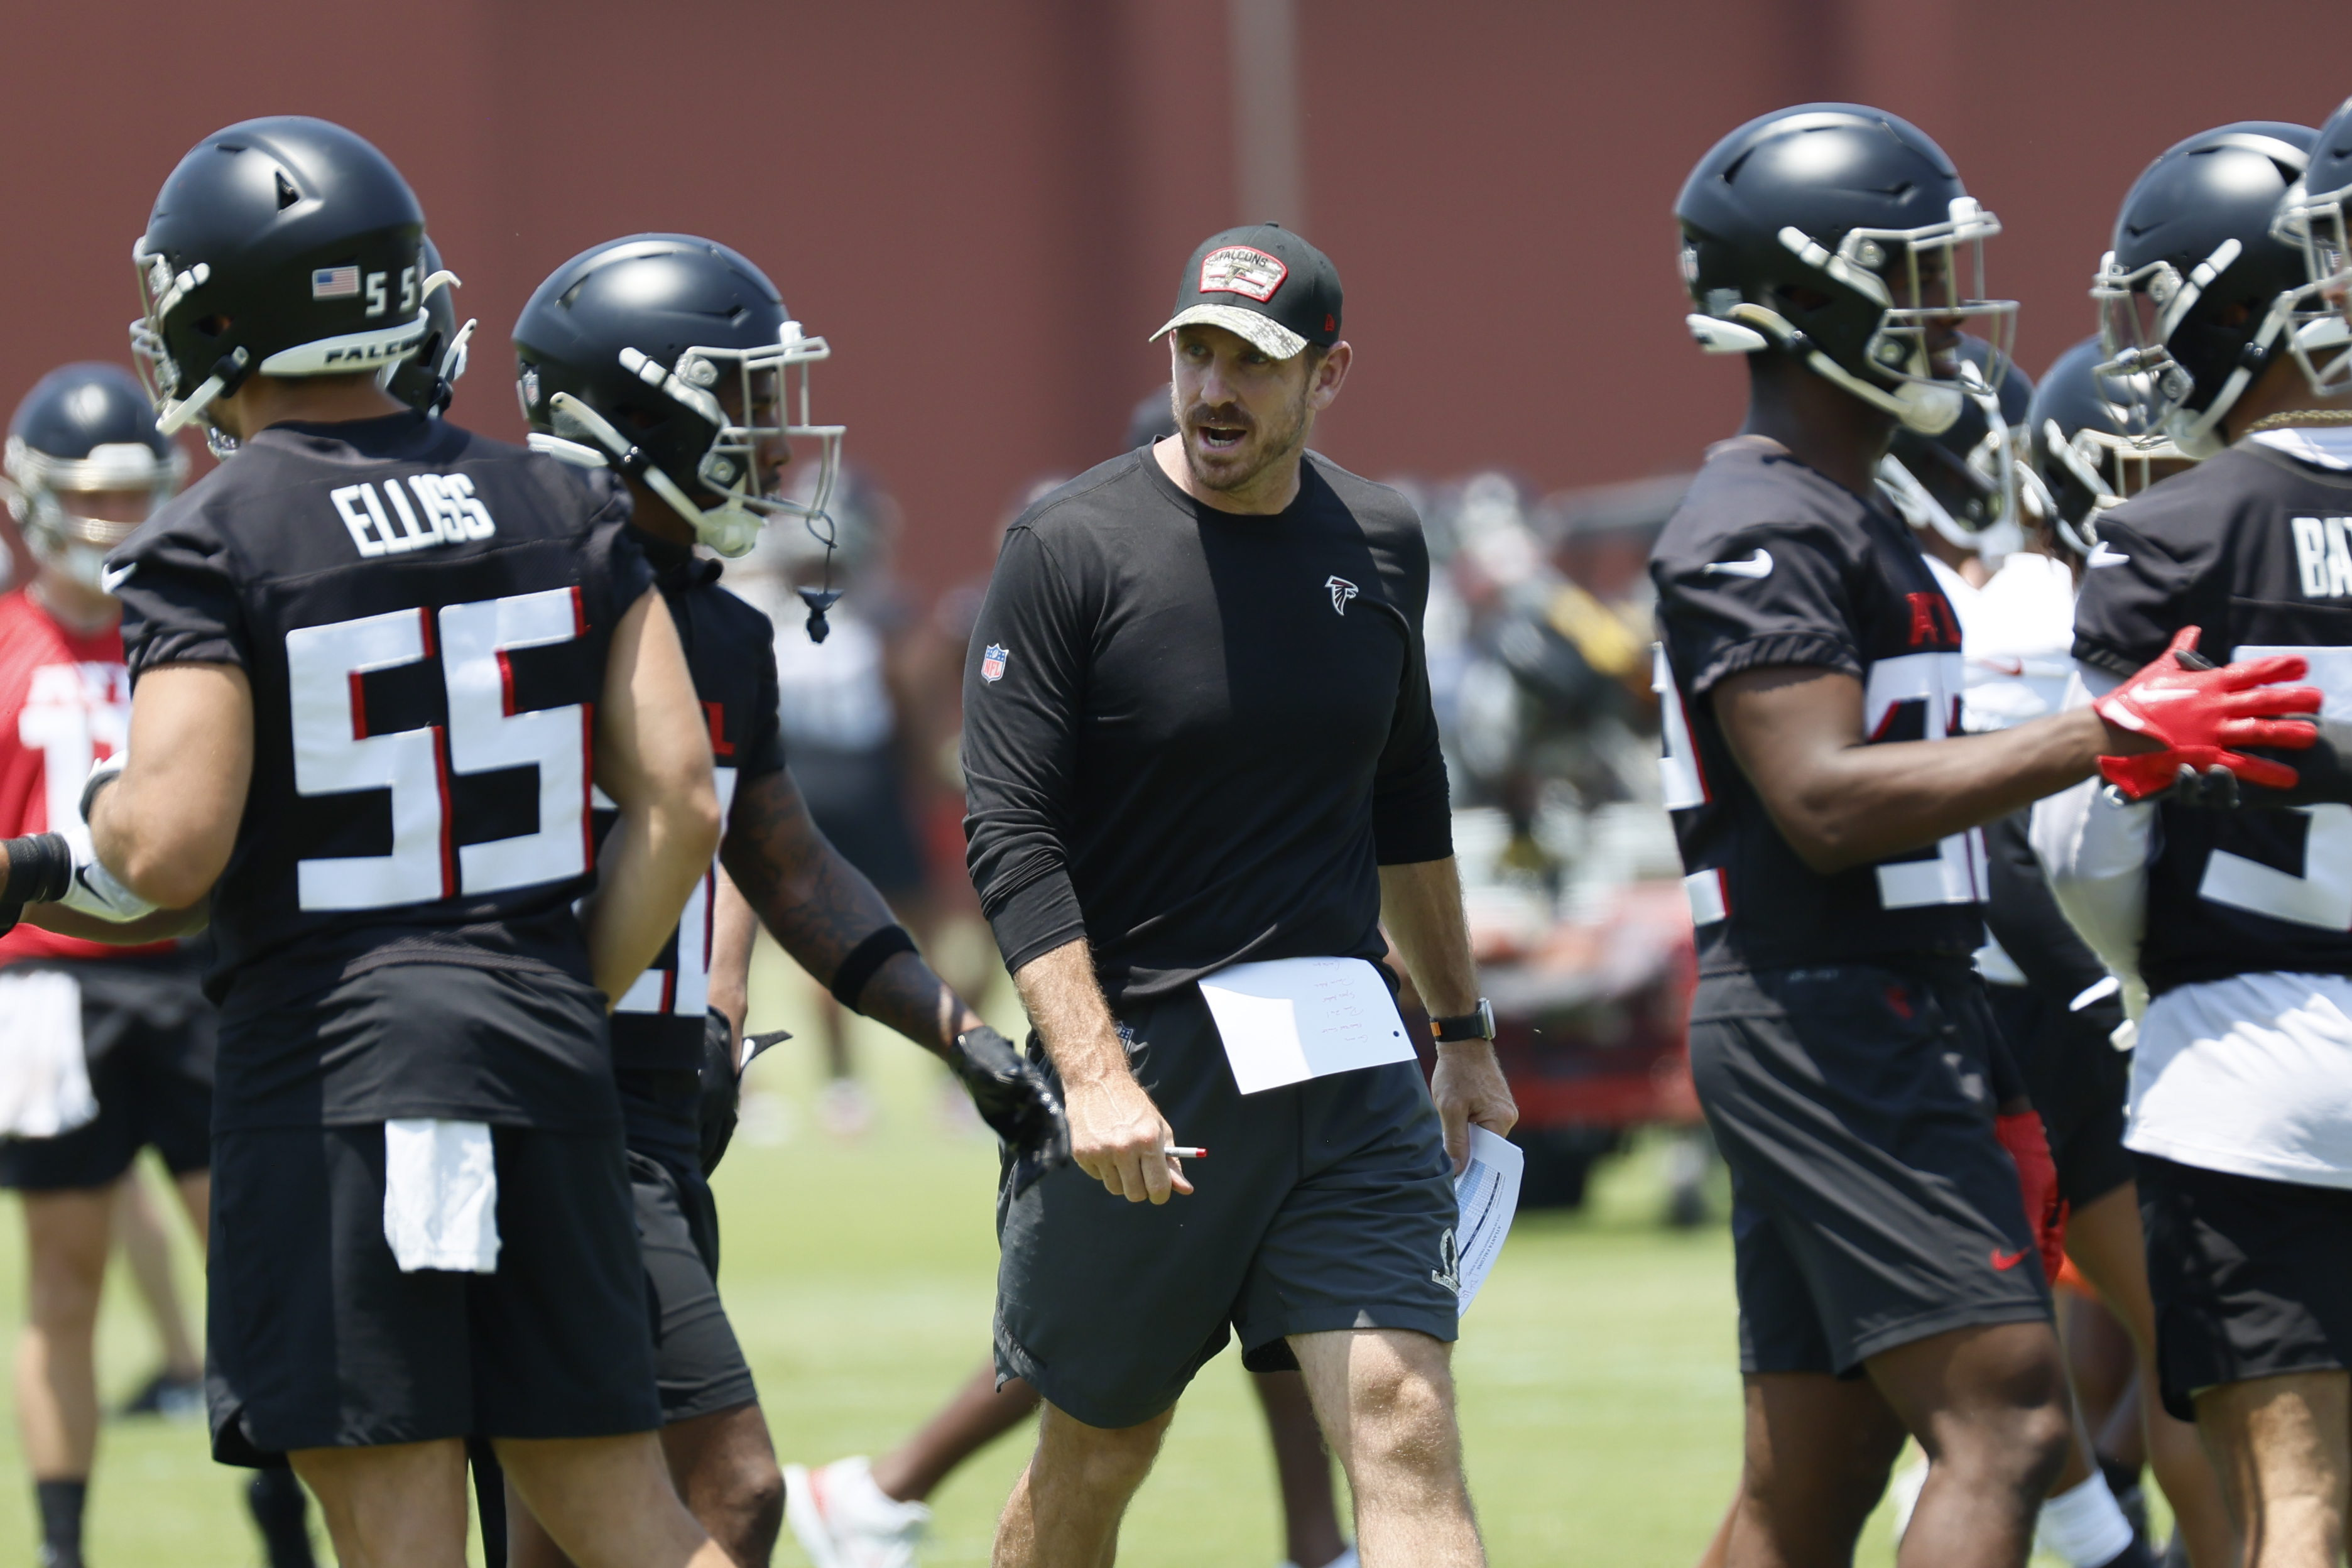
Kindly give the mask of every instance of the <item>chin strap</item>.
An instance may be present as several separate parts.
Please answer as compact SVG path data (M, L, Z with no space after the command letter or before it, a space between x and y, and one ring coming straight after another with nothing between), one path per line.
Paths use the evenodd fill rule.
M699 531L705 516L670 476L591 406L569 393L558 392L550 399L557 430L591 437L604 450L556 435L534 432L527 437L530 449L581 468L612 468L649 486Z
M1961 408L1959 389L1908 383L1894 392L1876 385L1835 363L1798 328L1767 306L1743 301L1726 313L1729 321L1798 358L1812 372L1923 435L1939 435L1958 420ZM1710 349L1710 352L1756 352L1752 349Z

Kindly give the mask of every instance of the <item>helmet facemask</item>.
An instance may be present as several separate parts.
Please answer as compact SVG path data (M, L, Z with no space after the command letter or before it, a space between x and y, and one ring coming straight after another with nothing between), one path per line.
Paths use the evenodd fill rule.
M1958 548L1996 559L2014 552L2019 539L2015 527L2021 466L2016 459L2017 433L2010 426L1998 392L1972 360L1961 360L1958 383L1962 396L1980 413L1985 431L1964 454L1930 439L1922 461L1938 464L1943 471L1917 474L1894 453L1882 459L1879 477L1882 489L1908 525L1929 529ZM1956 490L1966 497L1957 512L1936 492Z
M2101 343L2106 359L2095 369L2098 376L2132 382L2140 391L2148 424L2171 440L2182 458L2200 461L2222 449L2221 421L2251 384L2292 321L2295 296L2292 290L2275 298L2243 343L2226 356L2232 367L2201 408L2193 405L2199 391L2197 377L2173 345L2184 340L2192 354L2199 347L2194 335L2220 331L2195 316L2200 301L2245 249L2235 237L2228 238L2184 275L2172 262L2159 259L2126 271L2111 250L2105 255L2091 292L2099 312Z
M2307 282L2292 294L2289 347L2315 393L2322 397L2352 392L2352 222L2347 222L2347 206L2352 204L2352 185L2319 194L2310 194L2299 181L2285 195L2273 225L2272 235L2302 254Z
M1822 331L1809 330L1787 286L1778 291L1781 308L1740 299L1730 289L1708 289L1701 299L1706 312L1685 318L1694 334L1709 352L1755 352L1772 346L1797 354L1808 368L1924 436L1940 435L1962 415L1965 393L1955 376L1937 374L1946 343L1956 352L1962 324L1990 346L1983 374L1988 384L2000 385L2011 353L2017 302L1986 297L1983 241L2000 233L2000 221L1969 196L1952 197L1945 221L1911 229L1855 228L1845 232L1833 251L1792 225L1778 231L1780 243L1805 270L1801 287L1829 298L1831 313L1844 314L1859 302L1871 321L1860 341L1831 345ZM1686 246L1685 273L1696 289L1699 263Z
M165 459L143 444L128 442L99 445L84 458L58 458L36 449L19 437L10 436L5 448L5 500L37 561L92 589L100 588L104 557L134 531L145 519L125 521L90 517L75 510L71 499L78 494L147 490L149 517L184 485L188 467L186 454L174 446Z
M768 521L778 514L801 517L822 542L832 530L827 507L838 476L843 425L814 425L810 416L809 366L830 356L824 339L803 336L798 322L786 321L775 343L744 348L689 346L667 367L633 348L621 350L619 362L629 374L691 415L710 435L690 472L674 472L654 462L608 420L574 396L559 392L550 400L554 438L535 434L530 439L535 448L577 462L583 449L598 466L607 462L643 480L694 527L699 542L730 560L747 554ZM761 449L796 441L817 443L819 469L804 500L787 497L762 469Z

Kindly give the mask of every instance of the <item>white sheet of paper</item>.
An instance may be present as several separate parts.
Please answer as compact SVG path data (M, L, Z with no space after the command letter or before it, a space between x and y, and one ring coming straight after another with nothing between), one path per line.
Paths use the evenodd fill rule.
M1249 1094L1339 1072L1414 1059L1413 1047L1389 990L1371 963L1353 958L1304 958L1237 964L1199 982L1242 1093Z
M1456 1258L1454 1267L1461 1313L1465 1315L1502 1249L1515 1215L1523 1176L1524 1153L1517 1146L1481 1127L1470 1127L1469 1163L1454 1183L1460 1216L1454 1237Z

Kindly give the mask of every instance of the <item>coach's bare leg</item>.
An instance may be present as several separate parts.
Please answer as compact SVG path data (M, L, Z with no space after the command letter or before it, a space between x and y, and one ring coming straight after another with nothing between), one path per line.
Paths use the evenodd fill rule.
M1486 1562L1464 1476L1450 1367L1450 1344L1407 1330L1350 1330L1293 1335L1290 1340L1327 1437L1349 1478L1355 1503L1358 1552L1368 1568L1482 1568Z
M112 1187L23 1194L28 1254L27 1313L15 1363L17 1418L28 1468L35 1480L86 1480L91 1474L99 1420L93 1360L93 1333L107 1262L114 1197Z
M933 1417L895 1449L872 1460L869 1474L881 1493L897 1501L924 1501L945 1478L971 1455L1028 1419L1038 1409L1039 1395L1024 1379L1006 1379L1000 1389L992 1359L983 1363Z
M2198 1427L2215 1460L2226 1499L2243 1542L2242 1568L2334 1568L2345 1559L2347 1513L2352 1489L2352 1373L2316 1371L2258 1379L2205 1390L2197 1395Z
M2175 1518L2194 1568L2231 1568L2237 1561L2235 1538L2221 1484L2192 1425L2174 1418L2162 1408L2156 1359L2156 1327L2135 1184L2126 1183L2072 1214L2067 1229L2067 1252L2130 1336L2137 1359L2147 1457Z
M289 1457L296 1472L318 1500L341 1568L466 1568L467 1522L466 1459L463 1443L450 1439L423 1443L295 1450Z
M660 1445L676 1490L696 1520L739 1568L768 1568L783 1519L784 1484L761 1408L755 1402L664 1426ZM507 1488L509 1544L509 1568L572 1568L572 1561L541 1527L509 1480Z
M1046 1402L1041 1405L1038 1443L1002 1515L992 1556L992 1568L1109 1568L1115 1561L1118 1526L1128 1504L1150 1471L1174 1413L1172 1409L1135 1426L1102 1429L1081 1423Z
M1822 1373L1774 1373L1743 1376L1744 1447L1740 1479L1733 1508L1701 1563L1745 1568L1850 1568L1858 1534L1885 1489L1889 1470L1907 1435L1899 1420L1875 1388L1865 1379L1839 1379Z
M1305 1568L1323 1568L1339 1556L1347 1545L1336 1516L1330 1453L1325 1443L1301 1373L1271 1372L1255 1374L1250 1378L1264 1412L1276 1460L1283 1506L1287 1561Z
M680 1500L656 1434L642 1433L607 1437L564 1439L494 1439L494 1446L515 1493L572 1563L589 1568L735 1568Z
M2046 1321L1956 1329L1883 1352L1866 1363L1870 1379L1927 1453L1932 1466L1898 1553L1898 1563L1948 1568L2016 1568L2028 1557L2038 1510L2065 1459L2073 1430L2072 1409L2056 1336Z

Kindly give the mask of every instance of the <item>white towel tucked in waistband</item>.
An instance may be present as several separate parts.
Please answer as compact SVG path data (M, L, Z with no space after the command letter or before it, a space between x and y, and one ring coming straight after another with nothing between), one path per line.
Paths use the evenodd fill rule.
M487 1274L495 1272L500 1246L496 1215L498 1190L492 1130L485 1123L432 1119L398 1119L385 1122L384 1232L400 1268L405 1272L431 1269Z
M52 971L0 974L0 1135L34 1139L54 1137L89 1123L98 1111L87 1071L79 986L70 974Z

